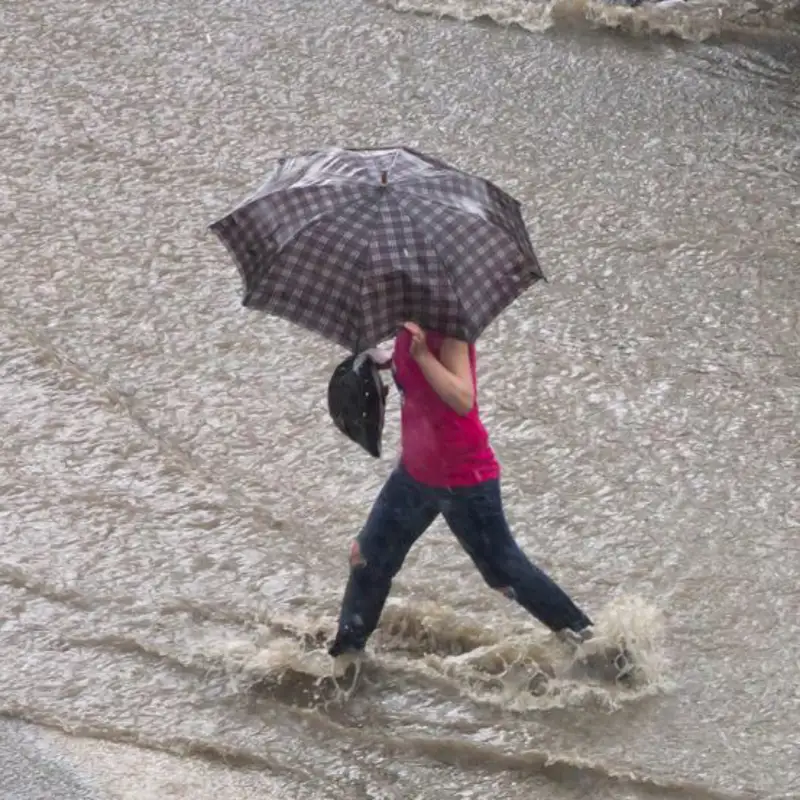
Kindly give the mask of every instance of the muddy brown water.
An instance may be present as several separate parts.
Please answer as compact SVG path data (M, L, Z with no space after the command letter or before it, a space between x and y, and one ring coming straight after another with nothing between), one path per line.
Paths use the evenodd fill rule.
M673 13L560 3L206 2L100 3L27 0L0 9L3 88L0 323L0 713L84 735L180 752L282 776L293 798L468 798L797 797L800 792L799 598L800 220L800 48L791 4L700 3ZM563 654L539 625L487 589L445 528L437 524L413 551L397 582L359 692L347 700L313 679L328 668L321 643L332 630L347 568L347 546L392 464L397 438L396 399L386 434L389 456L375 463L344 441L327 418L324 386L342 352L285 324L242 309L235 268L205 227L255 186L276 155L318 145L409 143L492 178L521 199L549 284L538 285L488 330L479 347L480 403L503 468L508 512L522 546L576 595L609 634L623 632L635 642L646 678L633 690L559 676L545 694L530 693L526 678L537 664L559 665Z

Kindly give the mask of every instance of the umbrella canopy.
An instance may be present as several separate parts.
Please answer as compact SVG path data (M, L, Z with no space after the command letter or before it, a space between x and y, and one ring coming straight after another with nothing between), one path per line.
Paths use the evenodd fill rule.
M270 178L248 199L210 227L231 252L244 281L243 305L267 311L318 333L356 353L393 336L401 322L411 319L427 329L471 342L521 293L543 276L521 216L519 203L493 184L408 148L354 150L334 148L281 159Z

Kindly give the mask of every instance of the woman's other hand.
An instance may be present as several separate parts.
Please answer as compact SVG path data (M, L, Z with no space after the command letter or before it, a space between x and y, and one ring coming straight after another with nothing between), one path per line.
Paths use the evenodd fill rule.
M393 349L389 349L385 347L376 347L365 351L365 353L379 370L387 370L392 367Z

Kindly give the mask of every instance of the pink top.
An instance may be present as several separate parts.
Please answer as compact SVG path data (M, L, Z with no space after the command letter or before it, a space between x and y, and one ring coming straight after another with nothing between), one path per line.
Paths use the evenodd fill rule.
M404 329L396 336L393 359L393 375L402 397L401 428L401 463L411 477L423 484L436 487L470 486L499 477L500 469L479 414L477 399L476 354L474 345L469 345L469 355L476 400L470 412L463 416L452 409L436 394L410 353L411 335ZM427 345L438 359L443 336L428 332Z

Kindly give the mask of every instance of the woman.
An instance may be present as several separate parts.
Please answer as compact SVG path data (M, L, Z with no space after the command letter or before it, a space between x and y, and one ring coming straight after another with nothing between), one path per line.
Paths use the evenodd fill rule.
M560 637L577 644L590 638L592 621L555 582L528 560L513 538L503 511L499 480L500 470L478 412L475 345L425 331L413 323L406 323L396 337L391 366L402 400L400 462L382 489L362 531L353 542L350 555L350 574L342 605L337 634L329 649L331 656L361 652L378 623L394 577L398 573L410 548L440 513L490 587L515 600Z

